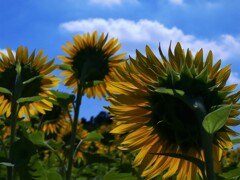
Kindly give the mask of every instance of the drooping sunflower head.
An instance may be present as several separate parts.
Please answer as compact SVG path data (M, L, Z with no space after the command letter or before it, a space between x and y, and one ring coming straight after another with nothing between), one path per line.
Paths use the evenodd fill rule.
M108 109L116 122L116 126L111 133L123 134L123 139L119 148L132 151L140 150L133 164L139 167L141 173L149 179L154 177L161 173L165 172L163 177L167 178L177 173L177 179L196 179L196 173L201 174L196 166L190 162L185 160L167 156L155 155L152 153L169 153L186 154L204 161L202 143L200 135L200 131L202 127L198 122L198 118L196 113L182 98L189 102L200 102L206 114L210 113L215 110L224 105L233 104L230 114L224 126L217 131L213 136L213 144L215 169L217 170L223 149L233 147L229 136L238 134L227 127L240 124L240 121L236 119L239 114L239 105L237 105L240 96L240 92L234 92L237 84L225 86L231 71L229 65L220 70L221 60L213 65L213 56L211 50L208 54L205 63L203 59L203 51L201 50L193 57L189 49L185 54L179 42L175 47L174 54L170 47L168 52L169 60L164 56L160 47L159 50L162 61L157 58L148 46L146 46L146 57L137 50L135 59L130 58L130 62L126 64L115 72L122 82L112 82L108 89L110 97L108 98L112 105L106 109Z
M45 133L51 137L52 136L57 135L61 133L61 130L65 128L65 126L68 126L70 119L69 120L69 115L66 109L62 108L62 107L57 105L53 105L53 107L51 111L48 111L44 114L46 115L41 115L40 118L41 118L43 122L42 123L42 129Z
M106 84L111 77L111 73L115 67L124 62L122 58L126 55L124 53L117 55L114 54L120 49L121 45L122 44L118 44L118 40L113 38L107 41L108 35L105 36L103 32L99 38L96 31L92 35L88 34L84 34L83 36L77 35L73 38L73 45L69 42L66 43L67 46L62 47L63 51L69 55L67 56L59 56L58 58L62 60L64 65L71 66L60 74L67 77L64 81L64 84L70 88L74 88L73 92L76 93L80 81L84 82L85 86L85 92L88 97L93 97L97 96L99 99L103 96L106 97Z
M58 66L53 65L54 59L46 63L48 56L42 57L43 50L39 50L41 51L35 55L35 51L29 56L28 52L28 48L20 46L17 49L15 57L10 48L7 49L8 54L0 53L2 58L0 58L0 87L8 90L8 93L1 91L0 96L0 114L6 114L7 117L9 117L11 113L12 95L14 94L19 98L27 98L35 96L47 97L36 101L20 106L19 116L21 117L25 116L29 119L29 115L39 112L44 114L46 110L51 110L52 104L47 98L52 95L48 88L52 88L57 86L60 80L54 76L48 75Z

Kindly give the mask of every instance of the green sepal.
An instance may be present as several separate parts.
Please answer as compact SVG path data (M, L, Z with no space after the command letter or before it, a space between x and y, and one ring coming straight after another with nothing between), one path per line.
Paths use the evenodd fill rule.
M184 61L185 57L184 52L182 48L180 43L178 42L175 48L174 52L176 59L175 57L178 68L181 68L178 70L182 71L181 70L183 66L182 64Z
M23 84L27 84L32 82L37 79L43 77L43 75L40 75L36 76L27 80L23 82Z
M218 95L218 97L222 98L220 99L224 99L231 93L233 92L228 91L217 91Z
M181 72L181 75L184 75L192 79L193 77L193 76L187 64L184 64Z
M17 103L22 104L36 102L38 102L44 99L48 99L48 97L38 96L33 96L31 97L19 98L17 101Z
M167 94L173 96L177 95L178 96L184 96L185 92L181 90L173 89L162 88L158 88L154 90L156 91L155 92L162 94Z
M212 134L213 134L224 126L231 111L232 107L232 105L225 105L227 106L223 106L216 110L210 113L205 116L203 121L202 123L203 127L207 133Z
M17 76L20 76L21 74L21 63L18 61L16 64L16 68L15 69L17 73Z
M12 96L12 92L7 89L8 88L0 87L0 93L10 95Z
M72 66L65 64L61 64L60 66L59 64L59 69L64 70L71 71L69 72L74 72L74 69L73 71Z
M196 77L196 79L202 81L200 82L205 82L205 84L208 80L208 68L206 65L205 67Z
M85 82L84 87L84 88L88 88L91 87L101 84L105 83L103 82L105 81L101 81L95 80L97 81Z
M181 79L181 78L180 74L172 69L168 68L167 69L170 75L170 77L168 77L172 84L173 85Z

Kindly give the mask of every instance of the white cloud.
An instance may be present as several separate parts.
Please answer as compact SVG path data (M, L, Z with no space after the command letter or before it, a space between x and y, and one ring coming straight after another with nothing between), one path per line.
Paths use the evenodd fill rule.
M228 80L228 84L236 84L240 85L240 74L236 72L232 72Z
M7 49L0 49L0 53L1 52L8 56L8 54ZM13 55L15 56L16 52L12 50ZM0 57L1 59L1 54Z
M5 54L7 54L7 50L5 49L0 49L0 53L1 52Z
M203 39L199 39L193 35L185 34L180 28L174 27L169 28L157 21L142 19L138 21L133 21L125 19L106 19L96 18L92 19L87 19L67 22L60 25L60 28L66 31L74 33L81 33L92 32L96 30L99 32L108 32L110 36L117 38L122 42L124 46L128 46L128 51L144 48L147 43L151 48L157 47L155 48L156 50L160 41L163 50L168 48L170 42L172 42L172 47L174 47L177 42L181 43L184 49L188 48L195 53L202 48L203 48L205 56L209 50L212 50L214 55L214 59L217 60L221 58L223 60L227 60L238 55L240 57L240 40L230 35L222 35L216 40Z
M182 5L183 4L183 0L169 0L170 3L176 5Z
M136 3L139 1L137 0L89 0L89 3L92 4L104 6L108 6L108 7L116 5L120 5L124 2L132 3Z

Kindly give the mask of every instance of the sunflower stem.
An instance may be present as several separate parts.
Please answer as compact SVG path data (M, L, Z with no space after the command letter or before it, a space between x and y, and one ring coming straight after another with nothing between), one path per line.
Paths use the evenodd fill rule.
M202 171L204 179L211 180L215 180L214 168L213 163L212 144L213 138L212 140L212 135L208 133L205 131L203 126L202 123L207 113L205 108L204 105L201 100L197 100L196 102L195 100L195 106L194 104L196 115L197 113L198 122L200 129L200 133L201 137L202 147L204 152L205 166L206 172L206 176L204 171L203 173Z
M10 148L9 157L10 161L12 161L12 155L10 152L11 152L11 148L14 142L15 138L16 125L18 114L18 106L17 101L18 99L21 95L23 88L24 85L22 84L21 73L21 67L20 63L17 63L16 66L16 70L17 74L16 78L12 95L11 114L11 127L10 144ZM14 180L16 175L15 168L13 167L9 167L8 172L8 180Z
M76 136L77 125L78 121L79 114L82 98L82 94L84 82L85 81L81 80L78 86L77 96L75 109L74 110L74 118L72 126L72 130L70 144L69 158L67 170L66 175L66 180L70 180L71 179L72 167L74 160L74 148Z

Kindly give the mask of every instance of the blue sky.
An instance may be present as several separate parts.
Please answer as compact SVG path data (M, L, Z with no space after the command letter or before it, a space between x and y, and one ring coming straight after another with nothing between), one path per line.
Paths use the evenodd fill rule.
M44 49L44 54L49 56L49 60L55 57L57 65L61 63L56 57L60 55L65 55L61 48L68 41L72 42L72 37L76 34L81 34L95 31L109 33L110 37L118 38L120 43L123 45L120 52L128 52L128 55L135 57L135 50L137 49L144 53L146 43L158 54L157 49L160 42L165 55L171 40L173 48L178 40L186 51L188 47L194 53L202 47L206 55L209 50L213 51L215 61L222 58L223 62L222 65L232 64L232 73L228 83L240 83L240 27L238 23L240 18L240 0L142 0L6 0L2 0L0 7L0 16L1 20L0 29L0 50L3 51L8 47L14 50L21 45L29 47L30 51ZM84 98L80 116L89 119L90 116L95 116L102 110L104 105L109 105L104 101ZM65 87L61 86L62 90L66 91Z

